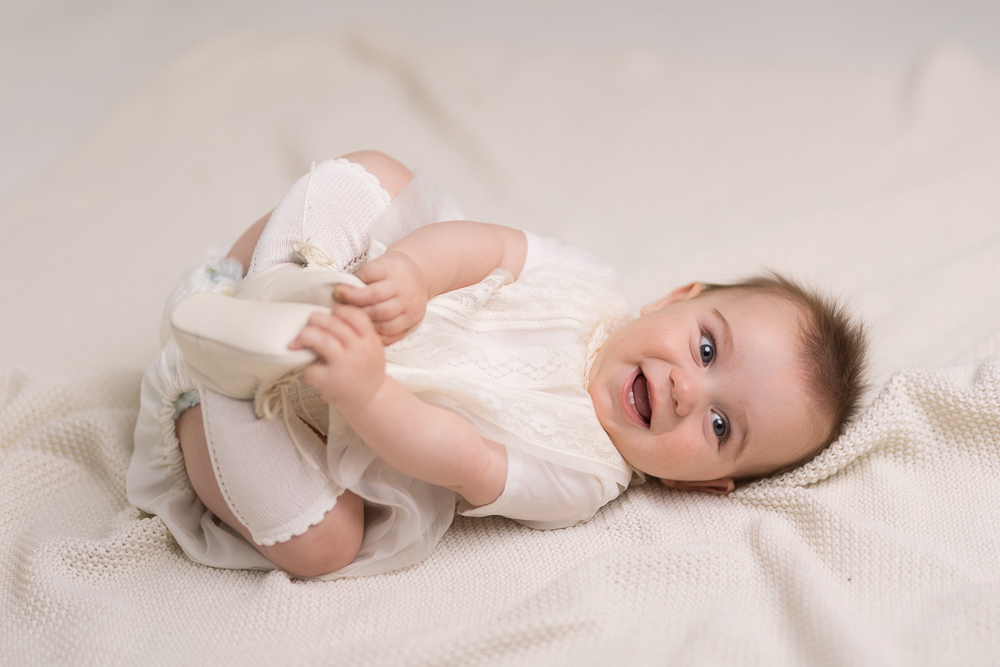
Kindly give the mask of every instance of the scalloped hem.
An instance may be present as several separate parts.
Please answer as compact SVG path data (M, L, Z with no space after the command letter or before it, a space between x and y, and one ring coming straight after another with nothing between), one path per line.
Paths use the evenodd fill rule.
M345 489L341 489L333 498L321 498L311 507L295 518L278 527L264 531L261 535L254 534L255 543L262 546L270 546L287 541L295 537L305 534L308 530L322 521L326 514L334 508Z

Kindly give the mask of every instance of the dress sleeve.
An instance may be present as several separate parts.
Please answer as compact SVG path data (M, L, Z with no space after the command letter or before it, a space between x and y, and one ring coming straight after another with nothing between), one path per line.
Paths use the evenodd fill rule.
M505 487L500 496L492 503L474 508L463 501L458 511L464 516L479 517L496 515L504 516L534 529L554 529L568 527L590 518L604 505L620 495L622 490L616 482L592 474L576 471L544 460L508 446L508 470Z
M616 272L596 254L585 249L560 240L541 236L523 229L527 240L527 252L521 275L536 269L555 268L596 282L616 285L618 278Z

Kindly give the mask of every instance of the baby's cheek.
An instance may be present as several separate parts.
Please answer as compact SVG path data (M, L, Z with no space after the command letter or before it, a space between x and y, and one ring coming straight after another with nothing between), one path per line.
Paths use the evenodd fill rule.
M685 423L684 427L674 434L677 436L675 447L673 448L677 457L687 460L697 457L699 453L703 451L705 447L704 437L697 426L689 423Z

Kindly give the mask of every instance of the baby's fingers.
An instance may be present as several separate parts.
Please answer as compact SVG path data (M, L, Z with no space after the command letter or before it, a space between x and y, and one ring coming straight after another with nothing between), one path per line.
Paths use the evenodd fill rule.
M401 300L395 297L388 300L377 303L363 308L364 311L376 325L396 318L404 314L404 307Z
M345 326L349 327L355 336L365 337L374 336L376 332L371 319L363 309L349 305L334 304L332 311L332 316L339 319Z
M375 331L384 339L388 339L397 340L402 337L411 329L412 325L409 319L404 315L400 315L389 319L376 322L373 325Z
M343 355L345 347L343 342L336 334L324 326L307 325L289 346L291 350L308 349L316 353L318 357L324 361L328 362Z
M306 325L288 347L293 350L306 348L311 349L322 356L327 356L322 353L328 349L333 353L341 351L353 339L357 337L355 330L341 318L334 315L330 312L318 312L311 315ZM337 342L337 346L328 346L332 342Z
M346 304L362 307L371 305L388 299L395 295L396 290L392 284L386 281L380 281L369 284L364 287L356 287L342 284L335 287L333 294L335 301Z

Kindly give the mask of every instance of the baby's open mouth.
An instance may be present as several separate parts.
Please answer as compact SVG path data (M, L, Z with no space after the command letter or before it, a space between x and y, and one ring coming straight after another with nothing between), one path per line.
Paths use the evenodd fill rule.
M651 408L648 390L648 384L644 374L640 371L633 383L629 393L629 397L630 401L643 421L649 426L651 419Z

